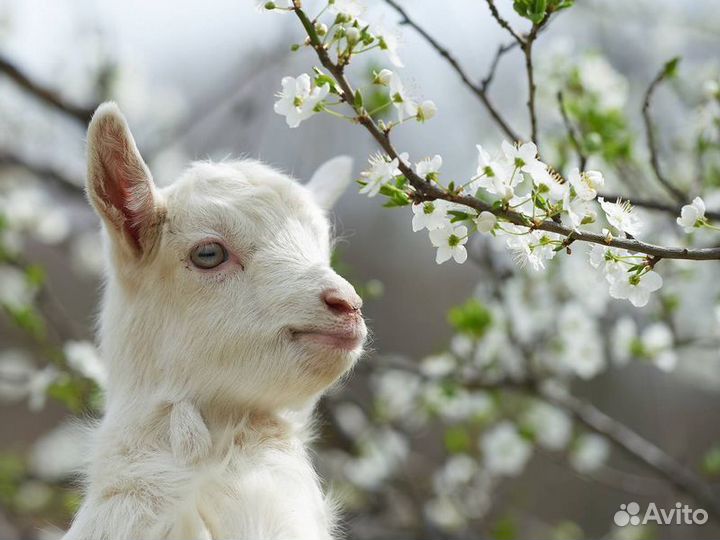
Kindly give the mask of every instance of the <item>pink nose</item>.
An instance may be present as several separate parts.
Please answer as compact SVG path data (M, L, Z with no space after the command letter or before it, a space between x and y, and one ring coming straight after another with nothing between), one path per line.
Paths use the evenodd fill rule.
M321 298L329 310L336 315L346 315L355 313L359 313L360 309L362 306L362 300L357 294L353 293L350 295L341 293L341 292L333 289L324 291L321 295Z

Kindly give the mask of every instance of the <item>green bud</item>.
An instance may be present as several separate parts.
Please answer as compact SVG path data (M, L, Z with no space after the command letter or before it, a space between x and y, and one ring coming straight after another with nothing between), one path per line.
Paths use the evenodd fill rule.
M275 3L271 1L269 1L264 4L264 8L267 10L273 10L277 7Z

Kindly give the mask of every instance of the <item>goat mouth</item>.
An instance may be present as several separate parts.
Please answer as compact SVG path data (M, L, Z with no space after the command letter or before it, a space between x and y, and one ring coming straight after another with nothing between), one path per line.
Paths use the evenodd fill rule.
M359 331L355 330L347 331L336 331L312 329L304 330L292 329L289 333L292 341L309 343L320 346L345 351L352 351L360 347L364 339L363 334Z

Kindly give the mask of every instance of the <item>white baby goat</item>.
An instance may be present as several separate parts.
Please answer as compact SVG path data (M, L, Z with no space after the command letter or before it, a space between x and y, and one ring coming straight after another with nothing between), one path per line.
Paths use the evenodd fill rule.
M69 540L327 539L333 536L333 516L305 447L307 425L318 396L352 367L360 353L367 333L360 311L361 301L351 285L331 269L329 226L325 213L350 179L350 158L337 158L322 167L306 187L257 161L195 164L167 188L157 189L117 106L107 102L96 111L88 131L88 198L103 221L108 241L108 268L99 335L101 352L108 369L105 416L94 434L85 500L65 538Z

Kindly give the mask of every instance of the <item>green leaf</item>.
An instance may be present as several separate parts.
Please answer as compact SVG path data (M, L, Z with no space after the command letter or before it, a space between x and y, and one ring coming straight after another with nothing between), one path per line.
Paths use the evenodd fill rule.
M678 67L681 57L675 57L667 62L664 66L663 71L663 78L673 78L677 77Z
M48 389L47 395L59 401L69 408L72 412L79 413L84 409L84 388L81 380L67 375L59 377Z
M25 275L27 282L30 286L37 287L42 286L45 282L46 275L44 269L38 265L33 264L28 266L25 270Z
M454 217L451 218L451 223L455 223L463 221L468 220L470 219L470 215L467 213L462 211L454 210L449 210L447 213Z
M468 452L472 446L472 440L467 430L462 426L452 426L447 428L444 435L444 443L446 448L449 453L461 453Z
M359 89L355 91L354 100L354 106L356 110L362 109L363 105L363 98L362 94Z
M482 337L492 324L492 314L481 302L476 299L472 298L463 305L452 308L448 314L448 319L450 323L457 331L477 337Z
M703 459L702 465L702 469L704 473L710 476L715 476L720 474L720 446L715 446L708 451L705 455Z
M45 335L45 324L42 318L31 305L23 308L17 308L5 306L6 311L16 325L37 339L42 339Z
M509 516L505 516L496 521L492 529L491 536L494 540L515 540L518 536L517 527L513 518Z

